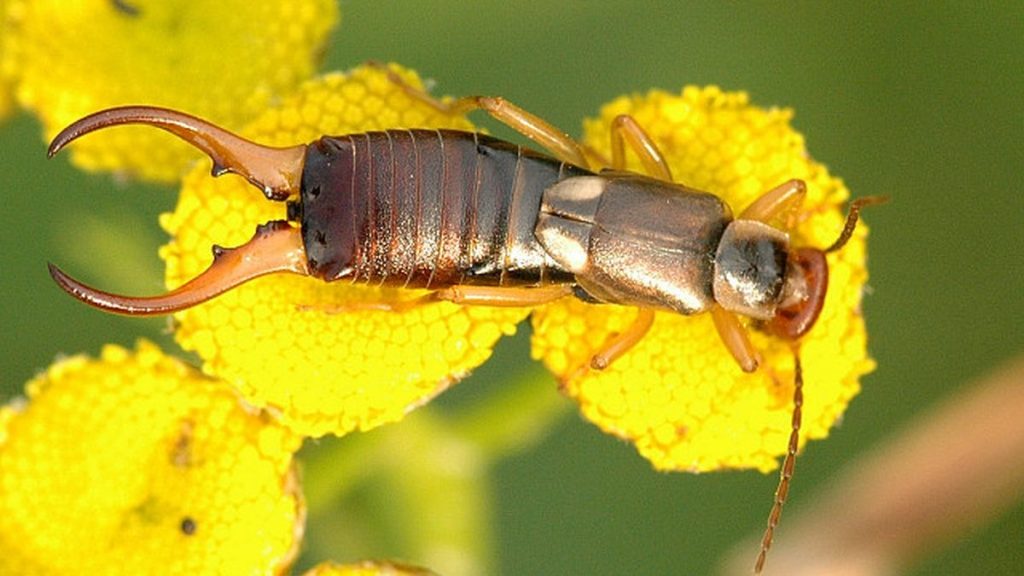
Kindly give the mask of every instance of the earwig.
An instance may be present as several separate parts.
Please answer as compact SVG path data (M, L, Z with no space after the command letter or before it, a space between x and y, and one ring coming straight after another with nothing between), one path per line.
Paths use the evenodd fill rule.
M630 116L620 116L612 125L612 168L595 173L578 143L540 119L499 98L471 97L446 105L451 112L482 109L549 150L551 157L484 134L446 130L389 130L322 138L304 145L276 149L251 142L196 117L166 109L142 106L114 108L83 118L63 130L50 144L50 157L83 134L118 124L147 124L169 131L205 152L213 161L213 176L234 171L264 192L268 199L287 203L287 219L263 223L249 242L232 249L214 248L214 263L195 278L165 295L145 297L118 296L83 285L51 264L50 272L59 286L82 302L107 311L131 315L167 314L194 306L261 275L286 272L331 281L430 290L423 302L438 301L497 306L533 306L571 295L586 301L638 307L635 323L608 341L580 371L605 368L641 340L653 323L655 310L687 315L710 312L722 341L744 372L757 371L760 359L737 315L754 319L767 332L792 344L795 362L792 432L754 572L761 572L789 489L799 442L803 381L798 345L820 314L829 282L825 253L841 249L853 234L861 207L886 200L874 196L851 202L844 230L829 248L791 247L788 233L769 223L801 202L807 190L802 180L790 180L765 193L736 217L720 197L672 182L669 168L655 144ZM650 176L625 171L626 145L638 155ZM438 107L443 105L421 93L413 93Z

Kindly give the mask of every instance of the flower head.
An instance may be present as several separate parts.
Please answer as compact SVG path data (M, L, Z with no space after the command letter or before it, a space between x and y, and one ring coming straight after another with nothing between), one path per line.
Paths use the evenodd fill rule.
M709 315L685 316L660 312L645 339L607 369L573 377L610 336L631 324L637 310L614 306L597 306L567 299L535 311L533 353L563 380L564 390L580 403L584 415L604 430L628 440L658 469L700 471L734 468L773 469L786 448L792 410L793 363L788 344L751 328L751 338L764 357L760 371L745 375L721 343ZM719 195L738 213L766 190L792 178L805 179L809 192L789 228L793 246L827 247L842 229L842 205L849 195L844 184L808 155L802 136L790 127L791 110L759 108L750 104L746 94L690 87L675 95L660 91L617 99L603 108L599 117L585 122L585 143L608 158L610 125L616 115L631 114L660 147L677 181ZM864 243L866 230L863 225L843 251L829 255L830 281L825 306L816 326L800 342L805 382L802 440L825 437L859 389L859 378L875 366L868 357L860 300L866 277Z
M6 50L3 39L8 33L8 22L7 8L8 0L0 0L0 120L3 120L10 113L13 103L13 82L10 74L6 69L7 64L4 55Z
M135 352L108 345L96 361L81 355L59 361L27 385L27 399L0 409L0 574L124 574L129 573L206 574L280 573L291 563L304 515L292 467L292 456L301 441L267 418L244 407L227 388L179 361L162 354L154 345L142 341Z
M330 284L307 277L276 275L263 277L177 315L177 339L185 349L196 351L204 361L204 370L231 381L251 404L275 410L293 430L307 435L340 434L393 421L429 399L487 359L499 336L511 333L529 310L458 306L447 303L414 306L401 312L374 308L419 296L413 291L359 286L341 282ZM379 68L363 67L346 74L331 74L308 83L279 107L269 110L242 132L246 137L275 147L309 142L327 133L340 135L384 128L417 127L472 128L463 117L446 115L409 95ZM209 266L211 244L234 246L249 240L256 224L285 217L284 204L268 201L241 178L210 178L208 166L200 166L186 176L176 210L162 221L174 238L161 252L167 263L167 283L174 288ZM420 80L407 74L409 83L418 84Z
M152 104L187 110L235 129L313 73L315 60L322 50L322 43L339 18L334 0L304 0L284 3L262 0L207 2L184 0L172 2L88 0L70 3L62 0L6 0L6 19L0 45L0 77L15 82L18 102L38 114L49 139L68 123L97 110L121 104ZM84 169L126 171L145 178L172 181L198 156L194 150L160 132L132 127L87 138L73 149L73 161Z

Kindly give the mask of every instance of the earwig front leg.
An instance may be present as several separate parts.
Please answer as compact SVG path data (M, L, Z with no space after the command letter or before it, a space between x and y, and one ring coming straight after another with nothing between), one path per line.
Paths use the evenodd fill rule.
M635 152L649 175L668 182L673 181L669 165L655 143L631 115L619 115L612 122L611 131L612 168L616 170L626 170L625 144L628 144Z
M374 64L387 73L389 80L398 86L410 96L448 115L463 114L479 109L540 145L561 161L585 168L590 167L581 147L573 138L541 118L500 97L470 96L447 101L438 100L426 92L410 85L396 73L381 64Z
M725 346L744 372L750 373L756 371L760 363L760 358L758 353L751 343L746 330L735 314L716 304L711 308L711 314L716 329Z
M741 219L754 220L766 223L788 210L800 204L806 195L806 185L804 181L799 179L792 179L764 193L746 208L742 212L739 217Z

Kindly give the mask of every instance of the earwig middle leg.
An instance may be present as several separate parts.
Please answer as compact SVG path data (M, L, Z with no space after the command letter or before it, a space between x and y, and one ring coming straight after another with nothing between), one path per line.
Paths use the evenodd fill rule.
M612 168L616 170L626 170L625 144L628 144L635 152L649 175L668 182L673 182L670 167L656 144L633 117L629 115L619 115L612 122L611 133Z
M389 80L405 91L408 95L448 115L464 114L479 109L516 131L532 140L550 152L561 161L570 163L583 168L589 168L589 164L579 143L567 134L541 118L500 97L474 96L461 97L450 101L442 101L432 96L423 90L410 85L396 73L385 66L378 64L377 66L388 74Z
M637 315L632 324L623 331L608 340L598 352L593 355L590 361L590 368L597 370L604 370L638 343L647 333L653 324L656 313L651 309L640 308Z
M653 324L655 317L654 309L640 308L636 317L626 329L610 337L604 342L599 350L592 355L588 362L582 364L572 371L566 381L573 380L582 376L591 370L603 370L607 368L615 361L626 353L644 338Z

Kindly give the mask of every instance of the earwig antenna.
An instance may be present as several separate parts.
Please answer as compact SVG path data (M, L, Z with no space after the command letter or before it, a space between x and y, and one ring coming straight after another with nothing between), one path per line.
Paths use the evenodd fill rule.
M786 456L780 470L780 477L773 504L768 519L767 526L762 539L761 548L754 566L754 574L761 574L774 537L774 533L781 517L783 507L787 499L789 490L795 467L796 456L799 446L799 432L802 424L803 384L802 366L800 361L798 344L794 343L792 347L794 359L794 383L792 425Z
M847 218L843 229L836 241L822 252L829 253L837 251L843 247L850 240L858 222L860 210L866 206L877 205L887 203L889 200L888 196L869 196L854 200L849 205Z
M212 175L218 176L226 172L237 173L259 188L270 200L284 200L299 190L306 146L302 145L284 148L277 148L258 144L194 116L165 108L146 106L128 106L104 110L85 117L69 125L56 136L48 148L48 156L52 157L68 144L83 135L112 126L128 124L145 124L168 131L206 153L213 161Z
M236 248L227 249L213 246L214 260L207 270L180 287L163 295L148 297L134 297L117 295L91 288L70 277L53 264L48 264L50 273L60 287L78 300L105 311L134 316L145 316L172 313L197 305L257 277L276 272L287 272L308 275L300 229L291 227L286 221L274 221L260 226L251 240Z

